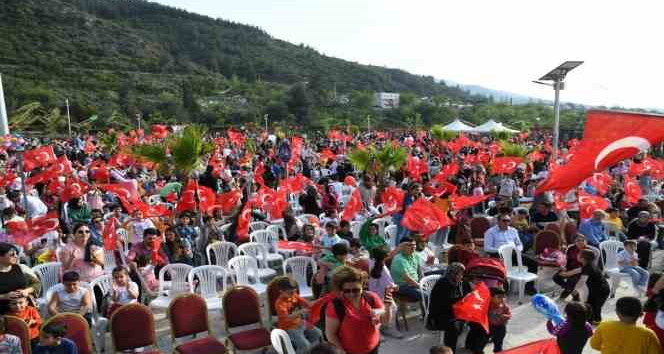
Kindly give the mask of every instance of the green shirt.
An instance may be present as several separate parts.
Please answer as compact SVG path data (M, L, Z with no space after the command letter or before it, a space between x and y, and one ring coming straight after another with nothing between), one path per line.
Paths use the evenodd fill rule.
M367 251L371 252L372 249L379 246L387 245L387 241L381 235L377 235L371 236L368 230L369 226L373 223L374 218L370 218L363 224L359 233L359 237L360 243Z
M84 205L83 207L76 209L68 207L68 216L70 220L73 224L82 223L89 223L91 219L91 211L88 205Z
M414 253L407 257L404 253L400 252L400 253L396 255L392 261L390 271L394 282L398 285L407 285L407 284L404 278L404 274L408 276L412 280L417 282L419 279L418 269L419 265L419 257Z
M160 190L159 194L162 198L166 198L167 194L173 193L180 194L181 188L182 190L182 184L178 182L171 182L164 185L164 187Z
M334 255L330 254L327 254L320 259L323 262L334 265L331 269L327 271L331 271L339 267L344 265L344 263L343 262L338 260Z

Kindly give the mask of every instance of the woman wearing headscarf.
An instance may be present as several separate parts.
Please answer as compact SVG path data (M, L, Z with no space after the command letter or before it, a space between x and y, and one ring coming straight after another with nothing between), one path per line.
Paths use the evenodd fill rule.
M456 351L456 343L463 326L463 321L454 318L453 305L472 291L470 283L464 280L465 266L456 262L449 265L446 276L439 279L434 286L430 295L429 314L427 318L427 329L432 330L445 331L444 340L444 344Z

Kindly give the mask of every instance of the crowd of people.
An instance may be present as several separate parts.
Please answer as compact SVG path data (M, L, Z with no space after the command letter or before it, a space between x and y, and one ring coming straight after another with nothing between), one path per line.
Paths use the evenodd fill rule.
M504 350L504 339L510 336L509 322L514 320L507 299L517 283L509 281L513 254L537 279L525 284L525 292L532 295L550 285L564 309L565 322L547 325L563 353L581 353L587 342L602 353L662 353L664 344L664 278L654 271L652 252L662 246L658 225L661 216L662 180L653 170L635 168L651 157L640 154L609 169L602 185L592 178L566 193L534 193L539 182L546 178L552 165L564 163L575 142L569 141L553 161L549 134L541 132L514 135L511 141L532 151L527 157L518 157L512 167L495 171L501 145L490 136L460 136L450 142L438 142L424 132L342 134L335 130L324 136L303 137L245 131L211 134L205 138L217 147L204 159L205 167L195 177L161 169L128 154L129 147L145 139L158 140L177 133L159 128L159 137L135 131L123 140L124 150L111 154L92 136L53 140L14 138L26 152L6 144L0 151L0 204L2 228L0 254L0 353L21 353L19 341L4 330L5 315L22 318L29 327L33 353L77 353L76 347L60 325L42 325L47 317L66 312L81 314L90 324L95 311L109 317L123 305L144 301L160 288L159 270L168 264L182 263L193 267L221 262L208 254L208 246L224 241L239 245L257 241L252 235L255 222L264 221L260 229L273 230L274 238L264 246L270 252L278 252L277 239L299 247L294 251L282 252L282 258L297 255L311 257L317 266L310 276L313 296L307 299L299 294L302 285L291 278L277 281L276 328L286 330L297 353L377 354L383 337L403 338L398 319L410 310L407 305L425 300L427 330L444 331L444 346L431 347L431 354L457 353L459 345L481 354L490 341L494 353ZM351 164L350 151L370 147L403 147L408 156L400 168L384 171L375 166L381 162L375 157L363 169ZM489 287L488 327L459 318L455 306L483 282ZM632 281L635 296L620 298L615 307L620 321L602 321L603 306L615 289L613 266ZM58 285L43 290L41 278L30 266L59 261L61 268ZM81 286L109 273L113 286L107 293ZM636 200L622 188L627 174L637 179L642 195ZM500 274L493 278L474 271L478 264L491 264ZM579 198L582 194L603 200L603 206L589 207ZM39 311L38 301L49 290L45 311ZM437 279L428 293L422 286L423 279ZM47 157L34 158L29 152L42 149ZM615 254L605 246L612 242L620 245ZM635 324L645 311L645 328ZM251 150L244 143L247 139L256 142ZM467 333L465 343L457 343L463 332Z

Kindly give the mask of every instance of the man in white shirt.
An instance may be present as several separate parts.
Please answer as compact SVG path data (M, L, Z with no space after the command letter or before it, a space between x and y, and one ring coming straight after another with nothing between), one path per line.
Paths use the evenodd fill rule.
M515 245L517 250L521 251L523 250L523 246L516 229L510 226L511 220L510 216L499 214L498 222L497 225L490 228L485 232L484 241L484 251L493 255L498 255L498 249L502 246L511 243Z
M27 210L23 211L27 213L27 218L33 218L39 216L45 215L48 211L48 207L43 203L39 197L28 195L27 198ZM10 191L7 196L14 204L18 208L24 209L25 205L25 199L22 194L17 191Z

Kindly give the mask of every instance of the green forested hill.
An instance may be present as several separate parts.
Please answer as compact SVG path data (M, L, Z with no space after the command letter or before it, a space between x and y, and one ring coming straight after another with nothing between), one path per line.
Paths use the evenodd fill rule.
M485 97L471 95L458 88L435 82L433 78L413 75L401 70L359 64L322 55L311 48L276 39L258 28L207 17L141 0L1 0L0 5L0 72L3 76L9 112L29 103L39 101L45 110L55 107L63 108L65 98L70 100L74 122L98 115L102 124L114 119L129 123L138 115L149 121L196 121L219 126L231 124L261 124L266 113L271 121L316 128L350 124L359 125L366 124L366 116L371 115L378 126L405 126L409 124L429 124L448 121L459 116L471 121L489 118L488 114L502 116L508 121L520 121L527 125L534 114L548 121L550 110L536 105L525 111L505 106L497 108ZM388 112L372 110L372 95L376 91L402 92L402 107ZM431 98L422 102L421 97Z

